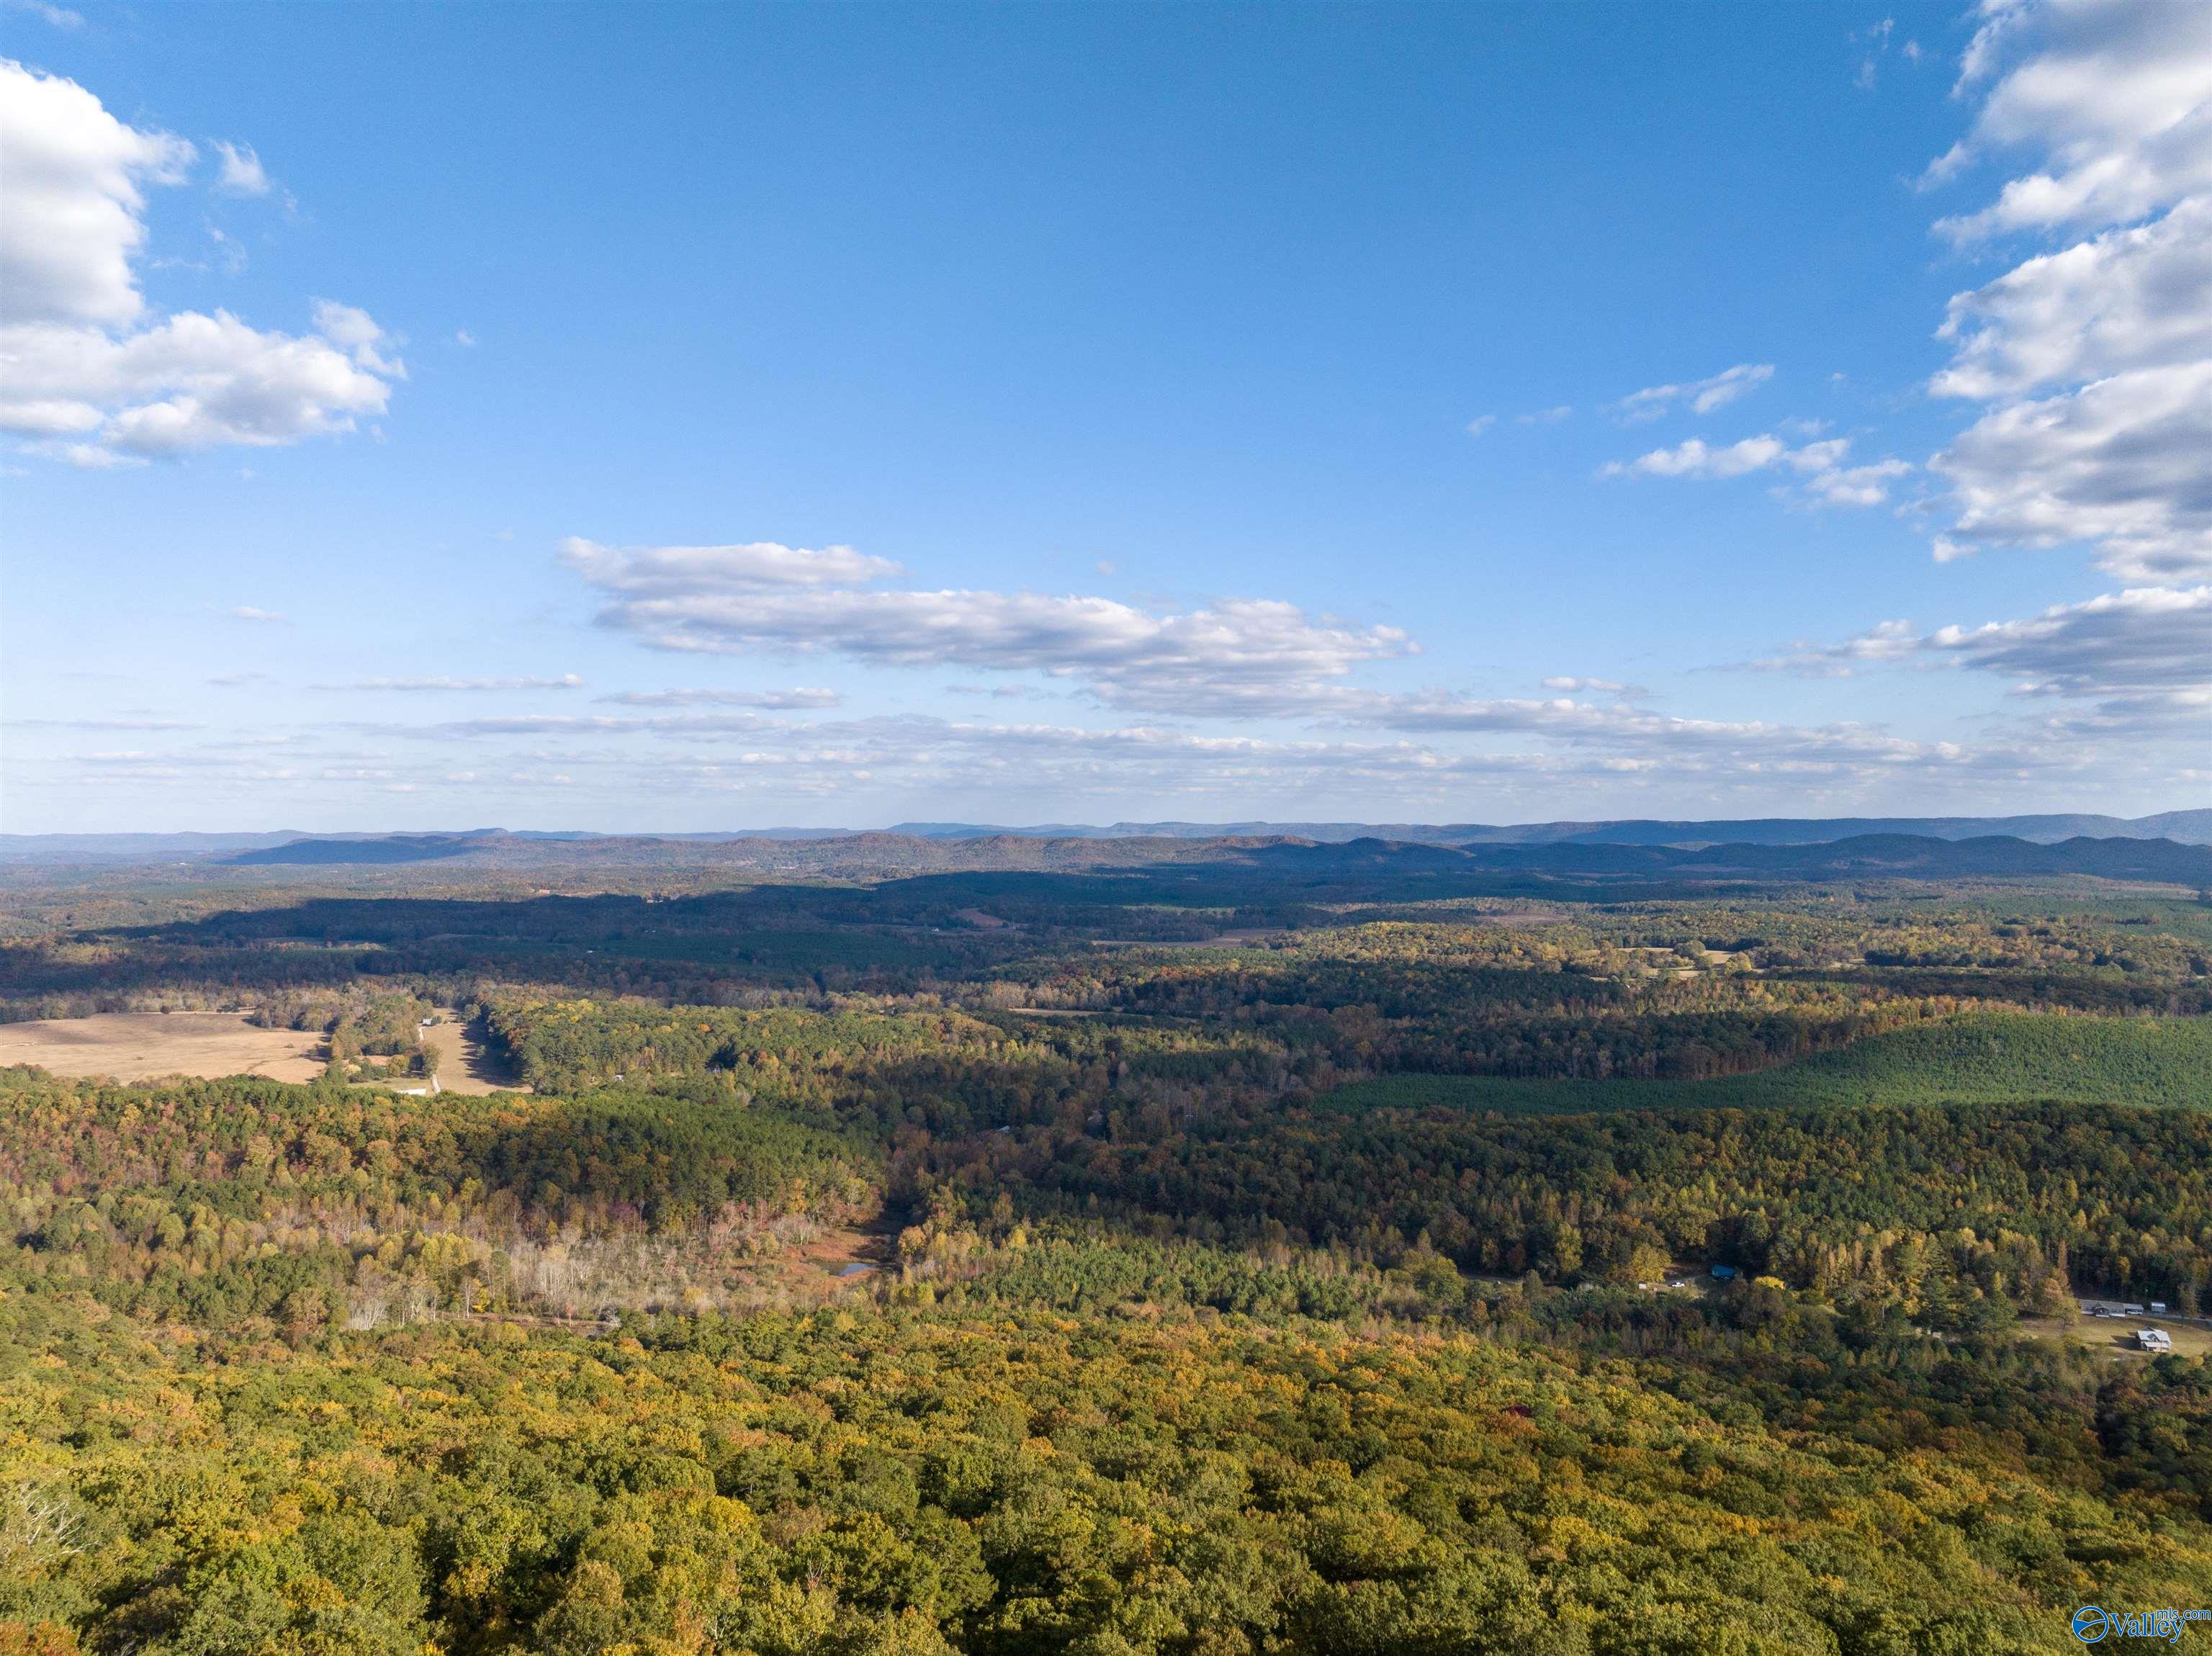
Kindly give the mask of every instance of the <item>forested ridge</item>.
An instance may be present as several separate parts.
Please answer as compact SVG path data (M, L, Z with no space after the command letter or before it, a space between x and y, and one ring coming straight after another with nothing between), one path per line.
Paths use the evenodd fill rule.
M329 1071L314 1083L0 1073L0 1652L1370 1653L1972 1652L2069 1648L2074 1604L2212 1603L2212 1368L2197 1354L2131 1358L2073 1320L2080 1294L2202 1308L2212 1289L2212 1030L2199 916L2171 896L1903 889L1790 897L1409 902L1397 871L1363 905L1333 875L1328 906L1197 879L1176 905L1114 903L1114 881L1035 876L659 899L346 901L40 938L9 948L10 1004L94 994L222 1006L323 1039ZM465 1019L530 1092L395 1092L428 1016Z
M2212 1113L2065 1105L1936 1107L1873 1107L1785 1113L1674 1111L1503 1120L1448 1110L1280 1114L1260 1122L1211 1123L1152 1140L1012 1141L932 1156L924 1172L976 1203L1006 1190L1042 1212L1173 1216L1188 1232L1236 1242L1347 1246L1388 1258L1419 1238L1472 1271L1628 1283L1659 1277L1674 1259L1729 1265L1821 1292L1899 1296L1914 1315L1956 1327L1984 1310L2063 1299L2068 1287L2196 1305L2212 1277Z

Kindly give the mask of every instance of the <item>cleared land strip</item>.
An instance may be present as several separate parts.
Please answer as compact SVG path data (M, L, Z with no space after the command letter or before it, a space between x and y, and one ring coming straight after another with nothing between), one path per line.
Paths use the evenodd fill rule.
M439 1056L438 1084L441 1091L481 1096L500 1091L530 1091L528 1087L514 1079L483 1040L481 1027L454 1021L456 1015L449 1011L442 1014L447 1020L420 1029L417 1036L423 1046L435 1049Z

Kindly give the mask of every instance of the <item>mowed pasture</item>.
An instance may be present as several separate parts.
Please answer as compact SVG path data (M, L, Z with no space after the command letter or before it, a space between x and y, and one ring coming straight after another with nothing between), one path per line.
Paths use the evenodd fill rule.
M421 1029L417 1038L423 1046L435 1050L439 1057L437 1081L441 1091L467 1095L487 1095L495 1092L532 1090L513 1077L507 1067L486 1046L478 1027L458 1022L454 1014L447 1010L442 1022Z
M249 1074L291 1083L313 1080L325 1067L320 1032L258 1028L234 1012L106 1013L84 1017L0 1024L0 1065L35 1065L58 1076L106 1077L129 1083L174 1075L208 1078Z

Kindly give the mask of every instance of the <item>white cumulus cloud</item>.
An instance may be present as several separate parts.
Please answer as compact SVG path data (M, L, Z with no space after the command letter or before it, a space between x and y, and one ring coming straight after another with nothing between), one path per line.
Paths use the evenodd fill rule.
M129 127L76 82L0 60L0 428L80 465L99 466L228 445L269 446L353 428L359 417L383 413L402 366L385 355L386 336L367 313L349 306L319 305L314 332L297 336L255 329L227 311L150 316L137 274L145 240L145 188L180 183L197 153L185 140ZM220 144L226 187L240 188L259 172L251 149Z
M1736 476L1769 466L1785 457L1789 446L1770 434L1747 439L1730 445L1714 446L1695 437L1673 447L1651 451L1630 462L1609 462L1603 470L1606 476L1636 475L1670 477L1708 478Z
M2212 569L2212 358L2118 374L2052 397L1994 406L1929 464L1951 483L1956 515L1946 543L1952 553L1978 544L2035 547L2084 540L2098 544L2103 565L2124 578L2148 580L2188 579Z
M1857 466L1827 465L1815 468L1803 486L1808 498L1817 504L1838 507L1870 507L1885 502L1894 482L1915 470L1909 462L1891 458Z
M130 324L144 308L132 264L144 243L144 187L181 183L197 153L191 143L167 133L139 131L113 118L94 95L71 81L33 71L12 60L0 60L0 187L8 209L0 217L0 320L105 325Z
M1952 343L1952 361L1929 384L1936 394L1984 403L1973 423L1929 464L1951 486L1955 517L1936 549L1944 557L1981 546L2094 545L2104 567L2129 581L2177 581L2212 574L2212 6L1990 0L1961 86L1982 99L1972 131L1934 171L1947 179L1969 162L2028 152L2030 169L2009 179L1984 208L1943 220L1938 227L1963 243L2011 234L2081 236L2068 246L2038 250L1995 280L1953 299L1939 336Z
M840 545L810 550L766 542L717 545L612 548L573 536L561 543L562 560L593 585L631 597L685 596L711 591L746 591L788 587L822 587L867 584L902 573L898 564Z
M321 434L351 429L356 416L381 413L388 403L390 368L369 346L349 349L321 335L294 336L254 329L227 312L178 313L153 326L120 334L91 327L26 325L0 329L0 362L4 362L6 397L0 403L0 429L37 437L82 433L95 446L118 455L173 455L222 445L281 446Z
M1954 297L1939 337L1954 343L1953 360L1930 383L1937 395L1986 401L2097 379L2126 372L2212 356L2212 196L2186 200L2158 221L2108 232L2062 250L2029 258L1994 282Z
M822 651L876 664L1037 670L1073 679L1111 704L1178 713L1267 711L1311 706L1315 688L1342 678L1359 664L1413 653L1414 645L1399 628L1320 620L1285 601L1229 597L1194 611L1156 611L1103 597L960 590L880 590L872 585L899 572L898 565L840 546L813 551L765 543L721 546L612 549L575 538L562 543L562 560L609 597L599 620L663 649L725 653Z
M1989 84L1972 132L1930 170L1937 179L1951 176L1970 161L2026 149L2039 152L2043 165L2005 183L1996 200L1975 212L1948 217L1938 227L1961 241L2014 231L2095 227L2136 220L2212 185L2212 7L2194 3L2127 3L2107 0L1983 0L1983 26L1967 52L1960 89Z
M1983 670L2014 677L2022 688L2043 693L2098 696L2151 689L2212 689L2212 584L2190 589L2135 588L2048 609L2033 617L1975 627L1946 626L1929 636L1927 647Z
M1601 476L1725 480L1776 467L1801 475L1802 498L1817 506L1870 507L1886 500L1894 482L1915 470L1907 463L1893 458L1852 466L1844 464L1851 440L1846 438L1825 439L1794 446L1770 433L1717 446L1692 437L1674 446L1654 450L1629 461L1609 462L1601 469Z
M1954 624L1923 632L1905 621L1891 621L1837 645L1799 647L1788 655L1749 664L1824 676L1847 676L1866 667L1901 663L1954 665L2006 678L2015 693L2095 703L2091 719L2212 738L2212 584L2191 588L2131 588L2047 609L2032 616L1970 626Z

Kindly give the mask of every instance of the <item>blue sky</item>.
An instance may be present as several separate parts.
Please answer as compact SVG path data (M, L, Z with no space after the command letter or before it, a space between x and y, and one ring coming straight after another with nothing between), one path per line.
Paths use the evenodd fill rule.
M1981 6L712 7L11 7L0 13L0 215L6 826L10 831L510 826L634 829L1141 818L1413 820L2180 808L2212 792L2212 8L2002 0Z

